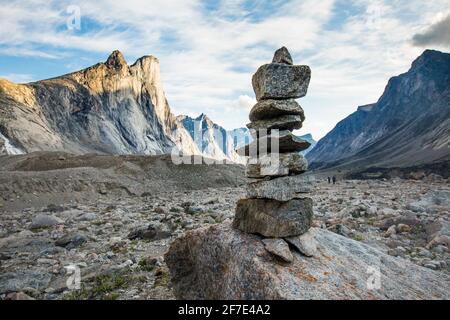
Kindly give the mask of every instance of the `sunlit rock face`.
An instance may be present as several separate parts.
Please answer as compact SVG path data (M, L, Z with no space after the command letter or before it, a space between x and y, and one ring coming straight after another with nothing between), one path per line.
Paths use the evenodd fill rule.
M184 153L195 154L199 152L189 135L171 112L163 90L158 59L152 56L146 56L137 60L133 65L129 66L120 51L114 51L106 61L80 71L59 77L27 84L15 84L5 80L0 80L0 130L5 137L17 143L17 147L26 152L45 150L62 150L78 153L93 152L117 154L157 154L168 153L177 145Z

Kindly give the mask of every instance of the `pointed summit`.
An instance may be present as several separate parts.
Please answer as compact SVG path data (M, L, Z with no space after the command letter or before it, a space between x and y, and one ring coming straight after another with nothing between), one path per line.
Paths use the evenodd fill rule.
M114 50L108 58L105 64L106 64L107 67L112 68L116 70L120 70L125 66L127 66L126 60L121 52L117 50Z
M196 119L197 120L203 120L208 118L206 114L205 113L201 113Z
M283 46L283 47L279 49L275 52L274 57L272 63L278 63L282 64L293 65L293 61L291 56L287 48Z

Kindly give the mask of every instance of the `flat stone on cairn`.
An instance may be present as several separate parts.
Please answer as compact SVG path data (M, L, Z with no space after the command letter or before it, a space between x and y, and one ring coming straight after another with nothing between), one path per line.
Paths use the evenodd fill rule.
M266 129L267 130L274 130L274 129L291 131L297 129L301 129L303 121L301 115L285 115L277 117L270 119L260 120L249 123L247 126L250 129L257 130L257 131Z
M289 248L283 238L306 256L312 256L315 247L314 238L309 231L311 227L313 215L313 200L307 196L311 189L311 182L298 176L307 171L308 163L300 152L310 147L310 143L295 136L291 131L301 128L305 118L304 111L294 99L300 98L306 95L311 76L310 67L293 65L292 57L286 47L276 50L272 63L261 66L252 78L253 88L258 102L252 109L249 117L251 122L247 126L251 131L254 141L248 145L238 150L238 154L250 157L247 164L246 175L251 179L247 187L247 199L241 199L237 205L233 227L244 232L263 236L266 250L276 256L281 257L287 262L291 262L290 255L286 253Z
M247 198L272 199L280 201L287 201L298 198L305 197L314 189L311 182L305 179L301 179L297 176L290 176L286 177L270 180L262 180L254 182L250 182L247 187Z
M260 120L265 120L280 116L287 115L299 115L303 122L305 119L304 112L300 105L293 99L283 100L276 100L270 99L260 101L253 107L249 115L250 121L254 122Z
M278 135L274 135L270 134L266 136L259 136L266 139L267 147L266 153L272 153L271 147L272 143L272 139L276 140L279 147L278 153L284 153L293 152L297 153L305 150L309 148L311 144L307 141L299 138L289 131L279 131ZM249 144L237 150L237 153L242 156L250 156L251 150L258 150L259 155L260 140L255 140Z

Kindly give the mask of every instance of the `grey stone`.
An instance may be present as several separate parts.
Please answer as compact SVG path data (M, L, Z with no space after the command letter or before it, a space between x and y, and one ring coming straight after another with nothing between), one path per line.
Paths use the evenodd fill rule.
M312 228L309 231L302 235L295 237L290 237L285 239L287 242L291 244L296 248L304 255L308 257L313 257L318 255L317 246L317 242L315 238L316 229Z
M288 237L300 235L308 231L311 226L313 213L312 199L308 198L295 199L285 202L269 199L242 199L238 201L233 226L238 229L245 232L259 234L264 236L273 238Z
M66 235L55 241L55 245L61 247L63 247L69 250L80 246L87 242L87 238L84 235L80 234L74 234L70 235Z
M254 106L250 112L249 118L252 122L260 120L264 120L269 119L283 115L299 115L303 122L305 118L304 112L300 105L293 99L285 100L276 100L270 99L260 101Z
M295 259L294 258L289 248L289 246L287 242L282 239L263 239L262 241L264 244L266 250L286 262L291 262Z
M60 224L64 223L63 222L62 220L56 217L48 215L42 214L38 214L35 218L34 217L30 226L30 229L34 229L45 228Z
M151 240L152 241L160 240L168 238L172 235L170 231L165 224L159 223L153 223L148 226L142 228L138 228L134 230L129 233L128 237L130 240L139 239Z
M60 213L66 210L67 210L67 208L63 206L60 205L50 204L43 210L43 212Z
M293 66L282 64L273 63L261 66L255 74L252 80L253 88L255 92L257 101L268 99L295 99L300 98L306 95L311 77L311 69L307 66Z
M3 155L8 154L5 146L5 141L1 139L0 140L0 155ZM0 206L1 208L2 204L0 201Z
M260 120L247 124L247 128L259 131L260 130L266 130L263 132L270 132L270 130L278 129L279 130L287 130L291 131L302 128L303 118L299 115L283 115L270 119Z
M176 298L192 300L202 299L221 300L276 300L280 299L297 300L405 300L450 299L450 279L448 275L427 269L400 258L393 258L370 246L322 229L317 229L316 238L318 246L318 255L313 258L307 258L294 251L294 261L287 267L280 264L274 264L270 253L266 251L260 236L248 234L232 228L228 223L189 231L174 241L165 256L165 261L169 267L172 284ZM381 288L372 290L368 285L372 274L369 268L379 268L381 276Z
M260 138L241 148L237 150L237 153L242 156L250 156L255 157L260 154L279 153L284 153L299 152L307 149L312 145L307 141L302 139L296 136L292 133L288 131L281 131L277 134L272 133L267 136ZM272 150L272 140L275 140L273 144L278 144L278 150Z
M425 224L424 228L427 236L427 240L430 241L434 239L436 237L442 235L450 236L450 221L448 221L444 219L438 219L438 220Z
M336 233L339 235L346 237L350 237L352 233L352 229L351 231L349 228L342 224L337 224L335 227Z
M421 205L424 205L420 202L415 202L407 204L406 209L407 209L413 212L417 213L426 212L426 209Z
M287 48L283 46L275 52L272 62L273 63L278 63L282 64L293 65L293 60L290 53Z
M312 191L313 187L312 183L306 179L300 176L290 176L266 181L265 180L261 181L252 182L247 185L246 193L248 198L271 199L282 201L288 201L297 198L299 198Z
M39 271L25 270L27 271L9 272L0 274L0 294L12 292L18 292L23 291L28 288L31 288L36 290L41 291L45 290L50 282L52 276L48 273Z
M0 261L3 261L11 259L11 255L0 252Z
M450 204L450 190L435 190L426 194L423 200L426 204L431 204L441 206L449 206Z
M308 168L308 162L300 153L285 153L283 154L274 154L262 156L256 159L250 159L246 167L246 177L257 179L268 177L281 177L296 174L300 174L306 172Z
M10 293L6 296L5 300L23 301L28 300L35 300L35 299L26 294L22 292L12 292L14 293Z
M418 225L422 222L414 215L408 214L407 215L394 217L390 218L387 218L380 221L379 224L380 229L385 230L387 230L393 225L403 224L408 225L413 227Z
M92 221L97 219L97 215L96 214L91 212L86 212L88 213L85 213L76 219L76 220L81 221Z

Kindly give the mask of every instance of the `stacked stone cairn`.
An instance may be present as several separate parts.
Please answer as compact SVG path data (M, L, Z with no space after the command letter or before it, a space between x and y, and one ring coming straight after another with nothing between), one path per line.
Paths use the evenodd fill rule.
M283 47L276 51L272 63L261 66L253 77L252 82L257 101L250 113L251 123L247 125L254 139L250 144L238 150L239 155L249 156L245 173L249 180L247 187L247 198L238 201L233 227L247 233L261 235L267 251L286 262L292 262L294 258L290 248L296 249L306 256L315 256L316 245L311 227L313 215L313 200L307 196L311 189L311 183L299 176L307 171L308 163L300 152L308 149L311 144L295 136L291 131L301 128L305 118L303 108L294 100L306 96L312 72L308 66L295 65L288 50Z

